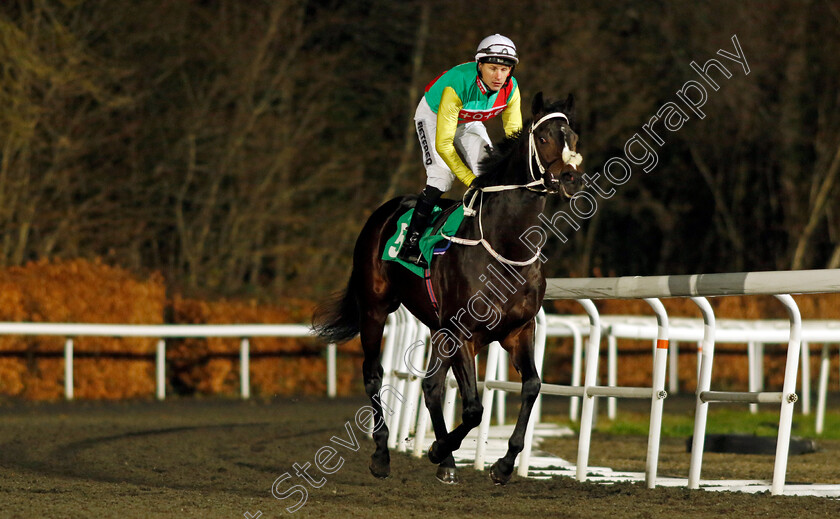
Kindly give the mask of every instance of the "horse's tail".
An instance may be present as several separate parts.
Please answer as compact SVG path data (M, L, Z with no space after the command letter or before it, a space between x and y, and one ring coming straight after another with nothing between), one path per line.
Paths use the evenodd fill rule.
M354 294L356 286L355 270L350 277L347 288L344 292L335 293L315 308L312 319L312 329L315 334L327 343L343 343L353 338L359 333L360 311L358 302Z

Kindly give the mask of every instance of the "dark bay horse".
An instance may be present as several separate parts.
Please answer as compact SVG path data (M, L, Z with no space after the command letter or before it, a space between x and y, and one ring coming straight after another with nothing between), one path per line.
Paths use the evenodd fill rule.
M423 280L399 264L381 259L386 242L397 230L397 220L416 197L397 197L378 208L369 218L356 242L351 276L346 291L320 306L313 317L313 330L327 342L344 342L359 334L364 352L363 373L365 389L379 422L373 433L376 448L369 467L374 477L389 477L390 459L387 444L388 430L384 423L379 395L384 371L380 363L382 336L387 317L402 304L432 331L432 353L422 387L436 438L428 453L429 459L440 466L436 477L446 483L457 483L453 454L469 431L480 423L483 410L477 386L474 357L483 347L496 340L507 350L522 379L521 407L507 453L491 467L491 478L498 484L505 484L512 475L515 458L523 450L526 426L541 384L534 361L535 317L541 306L546 288L539 251L521 238L532 226L539 226L547 195L559 193L568 199L581 188L577 136L570 126L574 101L571 95L562 103L546 104L540 92L532 102L533 122L518 135L500 142L481 165L482 174L473 182L464 199L477 213L465 219L448 252L432 259L430 279L432 290L439 303L435 309ZM462 399L462 423L449 433L441 410L448 368L452 368Z

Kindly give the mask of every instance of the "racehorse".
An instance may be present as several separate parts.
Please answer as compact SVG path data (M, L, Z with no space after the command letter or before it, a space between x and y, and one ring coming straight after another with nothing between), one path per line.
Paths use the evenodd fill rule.
M427 454L431 462L439 465L436 477L444 483L458 483L453 455L469 431L480 424L483 411L477 386L474 356L492 341L500 341L522 378L521 407L507 453L492 465L490 475L495 484L505 484L512 475L515 458L523 449L526 426L541 384L534 361L535 317L542 304L546 283L539 249L521 237L534 226L539 226L547 195L559 194L569 200L582 186L578 168L582 158L577 152L578 136L571 128L574 100L570 94L564 102L547 104L539 92L532 101L533 121L528 129L497 144L480 165L482 174L475 179L465 195L463 203L478 214L465 218L446 254L433 256L427 281L395 262L382 260L385 242L396 233L398 218L417 197L399 197L386 202L369 217L355 244L352 272L346 289L318 307L313 316L313 331L327 342L344 342L359 334L364 353L363 370L365 389L378 420L372 436L376 446L369 468L374 477L384 478L390 475L390 457L387 445L388 434L379 397L383 375L380 359L382 338L387 316L402 304L432 331L432 350L422 387L436 438ZM444 421L442 402L448 369L452 369L462 400L462 423L449 432Z

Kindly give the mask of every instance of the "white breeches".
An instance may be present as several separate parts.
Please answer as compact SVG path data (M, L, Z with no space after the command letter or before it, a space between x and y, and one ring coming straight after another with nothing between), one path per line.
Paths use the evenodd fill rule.
M426 100L422 97L415 114L415 126L420 144L423 162L427 175L427 184L432 186L444 192L448 191L456 177L445 163L435 149L436 122L437 116L430 108ZM476 175L480 175L479 162L488 155L485 146L492 145L485 127L482 122L470 122L463 124L459 124L455 132L454 143L456 149L467 167Z

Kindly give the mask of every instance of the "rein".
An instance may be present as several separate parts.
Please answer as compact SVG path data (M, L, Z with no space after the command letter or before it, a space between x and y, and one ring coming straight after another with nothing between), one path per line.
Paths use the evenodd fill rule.
M444 238L456 244L469 246L473 246L481 244L486 249L489 254L499 261L506 264L514 266L527 266L532 264L538 259L541 254L541 249L537 249L536 254L530 259L523 261L516 261L505 258L494 250L488 241L484 237L483 227L481 215L481 207L483 207L483 192L479 192L481 199L479 203L478 218L480 235L480 239L476 240L467 239L453 236L440 235ZM465 204L465 216L467 208ZM476 210L472 210L474 214ZM524 187L522 186L514 186L517 187Z
M536 148L534 132L538 126L547 120L555 118L562 118L569 124L568 116L560 112L554 112L546 115L537 121L533 122L529 130L529 153L529 171L532 181L521 185L504 185L481 187L468 190L463 199L464 215L470 217L478 213L480 239L474 240L444 235L440 235L453 243L470 246L482 245L492 257L503 263L514 266L527 266L533 264L541 256L541 248L538 248L534 256L524 261L516 261L505 258L493 249L484 236L481 214L484 193L499 192L518 189L527 189L531 191L542 193L549 193L544 178L546 169L541 160ZM564 149L562 153L562 160L576 168L582 161L582 156L576 152L570 151L564 141ZM532 168L535 161L540 172L539 180L535 175ZM473 207L477 198L479 198L479 208L477 212Z

